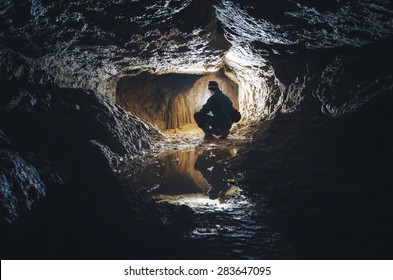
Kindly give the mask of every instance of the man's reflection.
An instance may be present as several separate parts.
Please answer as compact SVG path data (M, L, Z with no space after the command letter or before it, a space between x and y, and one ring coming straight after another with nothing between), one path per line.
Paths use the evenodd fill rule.
M228 184L228 179L234 177L226 169L225 160L235 155L236 150L210 149L199 154L197 150L179 151L174 152L146 166L138 173L138 182L142 187L147 186L153 187L149 192L153 195L181 195L204 192L208 192L210 199L216 199L221 190L225 188Z
M210 199L214 199L218 198L220 191L224 189L228 184L228 178L232 177L228 170L226 168L225 160L233 156L233 150L212 149L206 151L200 155L198 157L194 165L195 170L199 170L210 185L208 193Z

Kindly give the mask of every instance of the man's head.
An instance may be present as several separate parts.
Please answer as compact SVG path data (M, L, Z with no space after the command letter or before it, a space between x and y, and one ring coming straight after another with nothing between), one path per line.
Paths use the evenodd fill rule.
M218 88L218 83L215 81L209 81L208 85L208 89L213 92L215 92L219 87Z

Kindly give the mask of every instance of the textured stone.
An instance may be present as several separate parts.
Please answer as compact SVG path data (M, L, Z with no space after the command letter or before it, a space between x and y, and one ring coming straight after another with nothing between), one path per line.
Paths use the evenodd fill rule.
M136 118L128 115L124 110L114 105L105 97L92 91L69 89L64 89L52 86L39 86L27 85L23 87L17 87L10 83L6 83L1 86L2 95L0 99L1 109L0 113L1 117L0 125L2 133L2 145L10 151L2 151L1 177L2 183L2 218L10 222L16 219L22 210L30 210L37 199L45 195L45 185L62 184L67 183L70 166L75 164L70 156L76 153L81 156L83 152L79 147L89 141L93 141L99 145L111 166L114 167L127 160L135 159L135 164L139 163L137 157L142 155L151 147L150 140L148 135L150 128Z
M391 93L385 92L362 106L357 112L349 113L335 118L311 117L301 112L297 112L277 115L275 119L264 122L261 126L248 150L237 158L240 170L246 170L244 184L254 193L258 193L268 198L269 202L268 208L272 209L277 223L295 242L300 248L298 258L349 259L390 258L393 245L390 236L393 232L392 224L386 222L393 212L390 200L393 195L392 187L393 182L390 170L390 159L393 154L391 133L386 133L386 128L390 126L389 107L392 101Z
M153 130L106 99L103 94L133 112L163 128L173 128L188 122L194 108L190 101L196 92L184 90L181 95L170 84L170 76L192 75L205 76L220 70L237 85L238 104L245 123L268 120L260 125L249 150L239 157L239 166L248 170L246 178L253 192L268 195L271 205L279 214L276 220L302 245L307 256L347 258L390 258L392 227L388 221L391 215L390 167L391 155L390 110L392 86L392 6L390 1L318 1L301 0L255 1L249 0L125 1L50 1L44 0L28 1L4 0L0 5L0 76L1 82L0 111L1 147L25 162L23 169L35 170L46 187L48 205L37 205L37 216L21 221L21 227L5 232L23 245L7 248L18 257L40 250L35 240L48 241L64 249L70 244L68 253L82 245L83 251L97 253L96 248L114 248L112 256L126 257L120 247L123 240L130 249L136 244L127 240L127 236L143 239L143 231L151 233L162 229L157 221L149 230L147 210L156 213L155 218L168 218L155 212L159 210L133 194L121 191L111 169L125 158L131 159L134 168L140 163L139 157L152 148L149 135ZM155 86L142 100L137 100L146 89L138 89L139 83L147 75ZM154 246L143 248L144 243L136 245L133 257L148 251L154 256ZM134 218L123 232L121 216ZM6 168L1 182L9 182L10 174ZM65 200L57 188L67 185ZM150 98L161 89L166 92L155 100ZM140 226L141 230L132 235L134 225ZM46 256L62 251L55 247ZM131 196L127 204L122 198L124 194ZM107 213L99 212L101 204ZM150 240L159 240L153 233ZM190 78L189 87L196 86ZM78 189L84 195L79 200ZM110 236L122 236L114 241ZM111 235L111 226L117 230ZM140 214L143 222L137 222ZM86 244L93 237L94 241Z
M204 74L223 69L239 86L239 104L245 120L257 120L268 117L281 109L288 92L298 91L276 77L274 72L295 55L300 54L299 61L303 62L305 51L358 47L390 37L393 29L390 15L392 9L388 1L361 2L355 1L346 2L326 1L322 4L306 1L291 1L283 0L272 3L268 1L230 0L216 3L204 0L174 1L107 1L103 4L92 1L75 2L64 0L54 3L46 1L18 1L6 0L2 5L3 14L0 54L2 58L0 65L0 79L15 79L26 82L53 83L66 87L94 89L116 101L116 85L120 78L146 71L154 74L173 73ZM292 86L301 86L303 77L299 78ZM297 95L290 100L299 103L301 99Z
M31 210L33 206L37 201L37 200L45 195L45 186L40 177L36 169L17 154L4 150L0 150L0 183L1 191L0 189L1 217L1 225L6 222L11 223L18 217L21 212Z

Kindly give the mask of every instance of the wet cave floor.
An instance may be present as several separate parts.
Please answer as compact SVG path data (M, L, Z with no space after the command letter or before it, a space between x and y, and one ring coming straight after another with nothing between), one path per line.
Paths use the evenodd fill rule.
M251 140L253 126L237 125L227 139L223 140L204 141L202 132L197 127L188 127L166 132L166 140L161 143L155 143L162 148L156 153L147 157L135 176L129 179L127 183L128 187L143 193L158 203L168 203L177 207L182 211L186 207L192 210L192 215L188 215L186 210L181 222L182 238L182 250L176 254L186 258L196 259L200 258L215 259L277 259L290 258L292 249L279 232L275 231L268 211L265 206L266 200L262 197L247 192L242 184L242 172L234 173L229 170L230 159L237 156L237 152L245 147Z

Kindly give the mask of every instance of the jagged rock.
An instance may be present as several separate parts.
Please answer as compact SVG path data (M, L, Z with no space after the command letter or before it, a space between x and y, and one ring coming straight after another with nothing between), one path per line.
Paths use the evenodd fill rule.
M70 160L72 165L68 179L62 187L56 191L52 189L44 201L36 206L28 216L20 218L16 222L5 228L1 234L2 250L2 256L17 258L23 256L28 258L85 259L101 259L110 257L118 259L153 258L159 257L163 258L171 244L167 242L172 238L177 239L182 234L178 227L176 231L166 228L184 215L169 205L158 206L144 196L124 186L111 168L111 158L108 154L108 148L92 140L80 145ZM190 214L187 210L189 223Z
M11 142L5 133L1 130L0 131L0 143L1 147L5 147L11 143Z
M393 140L392 134L386 134L386 128L390 126L390 105L392 101L392 95L386 91L356 111L336 118L308 118L300 112L279 115L274 119L267 121L261 126L248 150L236 159L242 170L247 170L244 183L254 192L261 194L269 199L269 208L274 210L277 224L292 237L301 248L298 258L325 258L330 259L343 258L347 259L390 258L393 243L389 237L393 231L392 224L386 222L387 217L393 215L393 209L388 201L393 197L392 185L393 181L389 169L393 151L390 144Z
M36 201L45 195L45 186L40 177L36 169L17 154L4 150L0 149L0 184L1 220L0 222L2 225L13 222L21 213L31 210Z
M55 83L64 87L95 89L115 101L117 83L122 77L145 72L156 74L172 73L205 74L222 69L239 85L239 104L245 120L254 120L268 117L285 107L287 93L295 95L288 104L288 109L302 100L296 92L304 83L304 76L299 77L292 87L275 77L275 70L280 71L295 55L300 68L307 69L308 51L337 50L364 46L371 42L389 38L392 34L391 7L387 1L380 0L372 4L368 2L346 2L328 1L322 5L305 1L291 1L283 0L272 3L265 1L234 0L215 3L207 0L145 2L139 1L109 1L102 3L91 1L76 2L64 0L55 3L44 1L18 1L6 0L2 6L3 16L1 20L0 53L2 60L0 64L0 79L16 79L20 81L34 83ZM325 56L322 51L316 60ZM327 95L322 102L331 98Z
M49 258L95 258L109 255L125 258L140 256L152 256L155 249L162 245L155 233L164 233L160 228L167 219L164 212L144 197L124 187L115 174L114 169L118 164L128 162L127 172L134 172L137 166L141 164L140 158L151 146L149 135L150 128L135 117L129 115L122 109L110 102L108 98L92 91L59 88L55 86L33 85L16 86L8 82L2 84L1 89L3 93L0 99L1 134L6 146L9 151L1 150L1 161L0 176L1 186L2 244L2 256L22 256ZM150 236L152 248L138 241ZM44 242L49 242L51 246L40 246ZM12 223L5 226L5 221Z
M268 120L260 126L249 151L239 158L239 167L249 169L247 180L258 185L253 191L269 194L272 208L281 213L278 220L299 231L290 231L314 256L326 250L326 256L351 257L351 249L365 248L363 256L385 257L383 246L392 233L389 221L391 191L387 187L377 187L375 193L370 193L375 184L382 186L388 181L391 153L389 128L392 81L391 57L393 26L391 18L393 9L390 1L325 1L293 0L263 1L241 0L216 1L200 0L178 1L87 1L5 0L0 5L0 91L0 145L31 171L35 170L45 187L47 202L38 204L34 218L14 222L15 229L4 232L7 241L15 233L14 241L30 237L18 249L8 248L16 257L25 256L26 248L41 249L34 241L49 239L51 244L63 244L57 240L86 241L93 236L93 244L109 246L121 251L119 241L108 238L110 229L103 226L110 223L125 240L127 232L132 232L132 223L121 233L121 215L159 211L134 195L129 195L134 209L121 198L123 194L110 169L126 158L130 159L134 167L140 163L139 156L152 148L148 133L159 134L106 99L104 95L135 113L141 109L140 117L163 128L173 128L188 122L195 108L188 108L193 91L177 92L173 85L182 84L181 76L192 74L206 77L213 72L223 73L237 85L238 104L245 123ZM146 74L156 87L141 90L138 84ZM160 103L149 99L164 88L168 91L159 97ZM85 199L89 209L73 223L72 218L82 212ZM68 200L76 203L75 210L62 199L63 189ZM99 212L101 203L108 212L94 217L94 211ZM337 239L336 231L356 236ZM334 255L334 248L342 249L342 255ZM9 170L2 168L6 175L2 179L11 177ZM155 221L152 231L162 228ZM65 208L64 212L55 206L57 202ZM78 200L79 187L84 199ZM95 189L98 183L96 196L89 196ZM372 226L362 226L361 221L366 221ZM172 85L168 76L176 77ZM144 220L140 228L148 229ZM170 107L173 99L178 106ZM376 245L367 240L379 240ZM96 249L86 244L84 249ZM140 101L141 94L148 100Z
M106 98L96 92L73 89L66 89L50 86L28 86L24 88L13 86L11 82L6 85L2 85L3 94L1 99L2 111L2 118L1 125L4 132L8 135L16 139L15 145L21 146L26 149L51 156L50 154L71 152L79 144L92 139L110 147L112 151L122 157L131 156L143 153L143 149L148 149L150 144L148 136L149 128L135 117L129 115L122 109L114 105Z
M26 209L30 209L33 202L44 195L45 185L64 184L68 179L70 167L76 163L69 160L76 154L81 157L84 151L78 147L89 141L93 141L99 145L112 167L128 160L135 159L134 164L138 163L136 157L142 155L150 148L149 127L134 117L129 115L122 109L114 105L106 98L92 91L62 89L54 86L40 86L26 85L25 87L15 86L11 83L1 85L2 95L0 99L1 109L0 113L1 117L0 125L2 133L2 142L9 151L3 156L8 155L9 159L2 158L2 192L4 196L3 206L8 209L1 216L9 221L13 221L24 204ZM32 191L16 192L15 188L22 188L37 189L36 194Z

